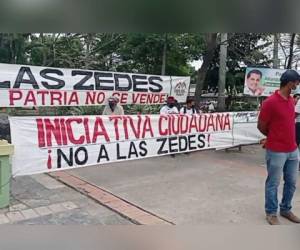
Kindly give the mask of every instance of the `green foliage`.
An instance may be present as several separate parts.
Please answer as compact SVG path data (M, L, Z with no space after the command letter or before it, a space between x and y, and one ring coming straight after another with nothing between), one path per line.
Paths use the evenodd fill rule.
M206 48L205 34L191 33L184 33L180 34L174 33L161 34L151 33L131 33L127 34L111 33L55 33L51 34L41 33L11 34L7 33L0 33L0 62L67 68L82 68L95 70L120 71L161 75L164 47L166 47L166 75L178 75L191 76L191 82L195 83L197 73L189 63L195 60L202 59ZM263 52L263 48L270 45L270 34L244 33L230 33L228 37L228 49L226 87L228 93L242 92L244 81L244 66L262 65L268 66L270 62ZM63 115L88 114L100 114L102 107L55 107L38 109L40 114L59 114ZM207 73L204 88L217 86L218 80L219 54L217 49L213 60ZM129 113L157 113L160 107L144 105L132 105L124 109Z

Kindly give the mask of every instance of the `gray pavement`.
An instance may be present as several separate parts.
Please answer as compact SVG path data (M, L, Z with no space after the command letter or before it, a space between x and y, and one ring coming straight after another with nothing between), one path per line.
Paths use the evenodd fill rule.
M28 176L18 177L11 182L11 206L8 208L0 209L0 224L26 224L49 225L76 225L80 224L91 225L127 225L132 223L119 215L82 194L64 185L47 175L43 174Z
M266 224L264 217L264 184L266 175L264 163L264 152L258 144L253 146L244 146L241 152L233 149L228 152L222 151L198 151L188 155L182 154L172 158L167 156L134 161L116 163L92 167L70 170L71 173L85 180L101 187L151 212L177 224L237 224L262 225ZM300 187L298 182L298 190L294 199L294 211L300 215ZM282 224L291 224L282 218Z

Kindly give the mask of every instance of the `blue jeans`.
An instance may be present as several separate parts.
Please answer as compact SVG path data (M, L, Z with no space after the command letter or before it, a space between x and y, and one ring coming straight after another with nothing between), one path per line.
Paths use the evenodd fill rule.
M277 214L278 206L278 201L277 194L282 174L283 173L284 184L282 200L280 204L280 212L286 212L290 211L292 207L291 204L294 193L296 189L296 184L298 175L299 157L299 153L298 148L294 151L289 153L284 153L276 152L269 150L266 151L266 159L268 176L266 180L265 187L265 210L266 214Z

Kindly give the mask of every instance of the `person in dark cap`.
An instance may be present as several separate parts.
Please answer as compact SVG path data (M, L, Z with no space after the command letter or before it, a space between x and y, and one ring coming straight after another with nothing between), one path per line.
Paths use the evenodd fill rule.
M294 101L291 95L292 90L295 90L299 84L300 78L299 74L294 70L286 70L282 75L280 79L280 89L264 101L261 108L258 120L258 130L267 137L265 145L266 151L266 162L268 175L265 184L265 205L266 219L270 225L274 225L281 224L277 218L278 202L278 189L282 174L284 181L283 196L280 205L280 215L295 223L300 223L300 219L291 211L292 207L292 199L295 191L298 174L299 154L296 143L295 130L295 110Z
M176 104L175 99L173 96L169 96L167 99L167 101L166 105L162 106L160 110L160 114L177 114L179 113L178 108L174 105Z

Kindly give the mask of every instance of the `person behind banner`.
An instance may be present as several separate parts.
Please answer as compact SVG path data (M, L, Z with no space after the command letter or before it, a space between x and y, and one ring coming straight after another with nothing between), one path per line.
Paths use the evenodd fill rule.
M124 111L123 107L119 104L119 101L117 97L111 96L108 100L108 102L104 108L102 115L124 115Z
M249 71L246 78L245 94L251 95L258 96L262 95L263 92L265 88L264 88L260 86L260 82L262 77L262 72L256 69Z
M215 107L212 101L210 102L209 103L208 108L208 112L211 113L215 112Z
M173 96L169 96L167 99L167 101L166 105L162 106L160 110L160 114L177 114L179 113L178 108L174 105L176 104L175 99Z
M267 137L265 144L266 154L267 178L265 184L265 210L267 222L272 225L278 225L280 223L277 217L278 203L278 189L283 172L284 185L282 200L280 204L280 215L295 223L300 223L300 219L292 213L292 200L296 187L298 174L299 156L299 152L296 144L295 131L295 112L294 99L290 96L292 90L295 90L300 80L300 75L294 70L286 70L282 75L280 79L280 89L263 102L259 115L257 127L259 131Z
M294 97L295 107L295 120L296 136L296 143L299 149L300 141L300 100L299 102L300 98L300 93L296 93L293 97ZM298 167L299 171L300 171L300 166Z
M200 113L196 108L195 105L195 101L192 99L187 99L186 103L187 104L180 109L180 114L186 114L191 115L195 114Z

